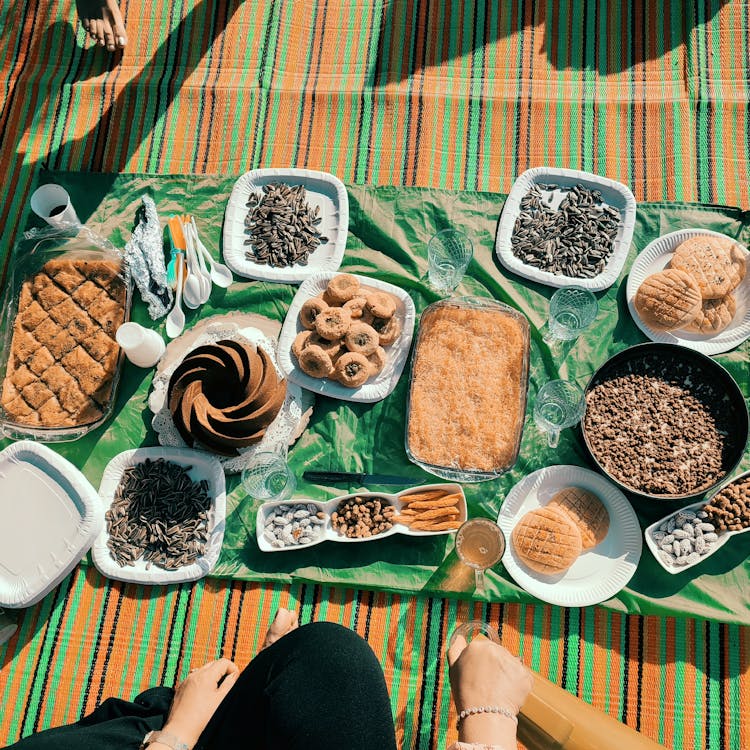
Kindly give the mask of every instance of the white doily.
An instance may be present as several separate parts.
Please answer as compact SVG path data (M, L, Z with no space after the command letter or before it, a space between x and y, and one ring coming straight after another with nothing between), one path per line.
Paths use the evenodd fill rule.
M152 425L162 446L187 447L175 426L166 401L167 391L171 375L187 354L197 347L227 339L245 341L260 347L269 354L280 377L285 377L277 365L277 343L255 327L241 327L228 321L224 323L218 321L208 326L187 348L182 355L169 363L155 375L149 400L149 407L154 414ZM285 453L289 444L293 440L305 413L313 404L312 395L299 386L287 380L287 392L285 400L275 420L269 425L263 438L260 442L242 449L239 455L231 457L217 455L226 473L234 474L242 471L255 453L267 451Z

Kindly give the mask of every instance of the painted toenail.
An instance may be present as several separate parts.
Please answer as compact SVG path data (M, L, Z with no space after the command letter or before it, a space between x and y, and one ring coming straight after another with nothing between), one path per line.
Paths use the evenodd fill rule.
M111 44L107 46L108 51L113 51L115 50L115 46L112 44Z
M124 46L126 41L124 37L121 36L117 38L117 42L120 46Z

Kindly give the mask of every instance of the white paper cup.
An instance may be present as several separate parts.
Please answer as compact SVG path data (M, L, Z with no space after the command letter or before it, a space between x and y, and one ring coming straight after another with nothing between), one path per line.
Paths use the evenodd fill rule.
M38 188L31 197L30 202L32 210L41 218L53 227L62 228L82 225L71 203L69 194L64 188L56 184L47 184Z
M131 363L139 367L147 368L152 367L159 361L165 350L166 346L160 335L155 331L145 328L134 322L126 322L119 326L116 335L116 340L123 350Z

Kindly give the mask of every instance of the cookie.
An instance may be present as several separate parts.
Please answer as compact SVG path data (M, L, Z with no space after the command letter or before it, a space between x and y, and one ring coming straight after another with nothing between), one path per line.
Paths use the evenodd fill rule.
M703 299L720 299L737 287L746 273L746 254L742 248L730 238L707 235L700 235L686 240L677 247L670 263L671 268L687 272L697 281Z
M700 311L703 300L697 281L688 273L682 270L672 268L650 275L642 282L635 295L634 306L641 319L646 325L655 330L672 330L686 326L694 320Z
M595 547L605 539L609 528L609 515L604 505L594 493L577 487L568 487L555 494L546 508L562 511L577 527L581 535L582 547L584 551Z
M547 575L554 575L565 571L573 564L582 551L582 541L579 529L562 511L546 507L527 512L514 527L511 537L515 552L524 564L535 572Z
M722 331L731 323L736 311L736 299L731 293L722 298L704 301L701 309L695 319L683 329L688 332L713 335Z
M338 305L342 305L346 302L358 296L360 288L360 283L356 276L349 274L338 274L330 280L325 291L326 297Z

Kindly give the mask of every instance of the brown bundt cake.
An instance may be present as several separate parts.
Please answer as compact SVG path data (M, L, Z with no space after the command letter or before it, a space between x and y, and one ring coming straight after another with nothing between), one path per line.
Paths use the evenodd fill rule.
M240 448L259 442L279 412L286 395L286 380L279 377L269 354L261 348L231 340L223 340L216 343L198 347L189 353L171 376L167 394L167 401L176 428L189 447L197 444L217 453L229 456L236 455Z

